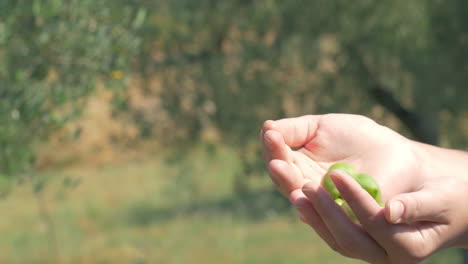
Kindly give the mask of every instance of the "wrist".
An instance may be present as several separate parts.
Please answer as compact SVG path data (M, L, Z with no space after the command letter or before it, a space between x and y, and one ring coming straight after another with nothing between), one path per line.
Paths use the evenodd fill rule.
M465 206L463 201L468 201L468 152L457 150L443 148L429 145L413 141L413 148L418 164L418 172L420 177L425 181L437 178L447 178L444 181L452 182L453 187L450 191L454 194L454 198L451 203L453 211L457 211L449 224L454 228L452 234L454 238L451 244L454 246L468 249L468 210Z
M468 249L468 210L465 205L465 201L467 201L468 199L468 178L464 178L459 181L460 187L461 185L460 191L463 195L460 200L463 201L461 207L460 206L460 211L462 211L460 219L458 219L462 231L456 242L456 246L463 248Z
M411 144L413 152L418 164L416 164L417 176L424 180L441 177L457 177L468 180L468 152L457 150L438 147L414 141L411 141Z
M433 162L434 156L433 158L432 150L429 145L418 142L412 140L408 140L411 149L413 154L413 163L411 167L412 177L417 179L417 183L414 187L418 189L426 182L430 179L435 177L436 174Z

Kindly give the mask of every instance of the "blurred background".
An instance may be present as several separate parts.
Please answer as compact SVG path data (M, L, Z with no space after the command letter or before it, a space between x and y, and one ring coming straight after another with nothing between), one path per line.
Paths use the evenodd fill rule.
M1 0L0 5L0 195L0 263L13 263L267 263L361 263L346 260L331 250L306 226L299 223L298 216L274 189L261 162L258 135L263 120L303 115L336 112L363 114L413 139L450 148L468 149L468 15L468 2L461 0L446 1L294 0L197 0ZM461 253L456 250L446 250L429 259L424 263L461 263Z

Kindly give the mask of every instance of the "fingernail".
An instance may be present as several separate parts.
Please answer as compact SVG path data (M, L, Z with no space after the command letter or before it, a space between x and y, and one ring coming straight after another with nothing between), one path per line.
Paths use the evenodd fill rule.
M264 140L265 140L267 144L266 143L267 148L272 149L272 141L270 137L271 137L271 133L273 132L270 131L266 131L263 136L264 136Z
M263 130L266 130L264 131L271 129L273 129L275 125L275 121L271 120L268 120L264 122L263 126Z
M269 142L268 135L269 131L266 131L263 135L264 139Z
M400 223L402 222L402 218L404 211L404 205L399 201L392 201L389 206L390 208L390 221L393 223Z

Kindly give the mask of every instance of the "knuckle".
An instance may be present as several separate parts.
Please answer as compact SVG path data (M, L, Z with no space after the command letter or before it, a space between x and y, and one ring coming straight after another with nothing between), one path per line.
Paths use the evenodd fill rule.
M415 198L414 196L407 196L402 201L405 207L404 215L404 218L411 219L419 215L420 215L422 209L422 205L420 200Z

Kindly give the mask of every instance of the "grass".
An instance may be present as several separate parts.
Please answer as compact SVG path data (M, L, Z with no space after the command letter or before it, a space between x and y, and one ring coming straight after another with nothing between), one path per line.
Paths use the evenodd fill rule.
M61 263L87 263L91 264L120 263L142 264L151 263L308 263L362 263L358 261L347 260L331 250L308 228L299 222L296 213L291 209L286 200L274 192L266 175L250 179L250 191L241 197L233 192L233 180L241 168L234 150L227 148L217 148L213 153L200 146L187 154L186 158L162 156L96 168L79 168L50 171L40 176L50 179L41 195L53 220L57 235ZM0 220L0 263L57 263L50 251L46 226L40 221L35 198L28 183L23 183L10 196L0 202L0 209L4 216ZM448 250L430 259L425 263L461 263L456 251ZM70 179L78 180L82 183L73 188L66 188L63 182Z

